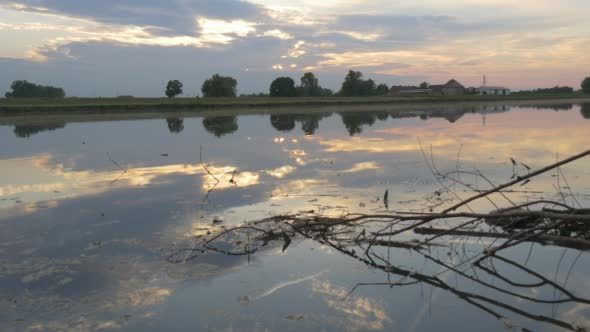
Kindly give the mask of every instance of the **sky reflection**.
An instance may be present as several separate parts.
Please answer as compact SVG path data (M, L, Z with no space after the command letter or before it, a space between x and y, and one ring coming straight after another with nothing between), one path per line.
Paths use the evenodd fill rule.
M0 156L0 250L0 292L10 295L8 300L0 300L0 327L40 330L119 328L134 331L157 330L176 320L181 327L227 328L230 322L246 327L295 330L298 322L305 329L339 330L345 321L350 330L384 330L394 326L407 329L407 311L412 311L416 327L435 326L441 317L440 306L454 300L444 296L435 297L434 316L415 315L424 307L424 300L408 289L394 300L378 291L364 291L345 303L338 298L359 278L373 278L369 270L312 243L302 243L284 254L277 247L251 259L211 257L196 264L168 265L162 258L163 247L194 245L194 238L220 228L276 214L314 210L334 217L346 212L370 212L387 210L381 199L388 189L391 209L423 210L425 197L436 185L424 160L420 144L442 170L476 167L497 182L505 182L513 173L510 157L534 169L588 148L588 105L523 107L463 107L452 109L396 111L229 116L210 118L190 117L128 121L66 122L61 125L20 123L0 126L0 140L5 148ZM590 205L590 161L582 160L563 168L563 173L581 205ZM547 196L557 196L555 174L550 174L520 188L524 191L542 190ZM278 288L269 295L247 304L244 298L287 280L304 280ZM583 320L587 308L565 308L558 314ZM57 316L55 303L67 304L67 314ZM573 273L571 282L582 282L584 273ZM482 329L498 330L492 321ZM395 253L410 264L414 258ZM316 309L316 317L301 308ZM509 197L524 198L522 193L511 193ZM527 172L520 164L516 172ZM291 298L293 302L277 306ZM459 310L468 310L454 302ZM321 272L321 276L304 279Z

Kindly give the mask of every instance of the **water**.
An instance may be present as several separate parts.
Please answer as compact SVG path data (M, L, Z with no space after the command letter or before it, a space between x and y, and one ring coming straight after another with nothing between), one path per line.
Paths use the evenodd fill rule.
M178 264L166 260L171 250L194 247L196 237L217 228L213 221L230 226L275 215L313 210L327 216L338 216L347 212L422 211L433 202L429 194L440 187L426 163L432 159L439 170L477 169L497 183L507 182L514 171L526 174L523 164L536 169L589 148L590 105L482 106L461 105L411 110L281 111L273 115L261 110L259 114L185 117L175 116L109 121L107 117L49 117L33 121L23 117L0 120L0 329L10 331L87 331L102 330L153 331L169 330L286 331L400 331L529 329L552 331L575 326L590 327L590 306L583 300L555 305L531 302L495 290L451 272L420 255L404 249L388 250L389 262L411 271L434 274L448 285L523 309L528 315L496 307L505 319L499 319L450 291L424 283L395 287L385 285L361 286L348 294L357 283L385 283L388 275L317 241L296 238L284 253L279 243L249 256L204 255ZM590 298L588 279L589 255L572 249L527 244L508 250L510 258L565 287L580 298ZM590 158L564 166L558 180L555 171L516 189L511 198L520 202L538 196L590 207ZM486 241L447 239L431 252L433 257L454 265L457 257L482 250ZM518 288L519 294L552 299L565 296L546 286ZM497 269L521 282L539 281L508 264L497 263ZM482 278L506 289L510 286L481 272ZM474 203L474 209L491 210L489 203ZM382 198L388 189L387 208ZM474 272L467 264L460 271ZM510 158L519 163L515 171ZM458 195L469 195L459 188Z

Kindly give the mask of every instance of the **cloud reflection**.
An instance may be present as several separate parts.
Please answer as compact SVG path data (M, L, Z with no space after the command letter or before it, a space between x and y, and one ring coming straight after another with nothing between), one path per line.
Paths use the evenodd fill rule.
M315 294L320 295L328 306L336 311L344 314L347 321L347 326L355 330L383 330L387 325L393 322L387 311L378 301L368 297L356 296L351 296L344 300L347 296L348 290L344 288L334 286L330 281L314 281L312 285L312 290Z

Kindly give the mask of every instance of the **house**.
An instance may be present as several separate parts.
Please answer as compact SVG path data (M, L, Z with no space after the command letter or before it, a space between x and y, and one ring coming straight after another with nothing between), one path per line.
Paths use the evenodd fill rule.
M450 79L447 83L440 85L431 85L430 88L432 90L431 94L438 95L463 95L465 92L465 87L457 81L454 79Z
M507 88L503 87L485 86L481 86L483 87L478 88L478 94L483 95L507 95L511 93L511 90Z
M415 86L392 86L388 95L392 96L409 95L462 95L465 93L465 89L463 85L458 82L454 79L450 79L447 83L440 85L431 85L427 88L422 88Z
M431 94L432 90L433 89L423 89L418 87L412 86L392 86L388 95L392 96L409 95L426 95Z

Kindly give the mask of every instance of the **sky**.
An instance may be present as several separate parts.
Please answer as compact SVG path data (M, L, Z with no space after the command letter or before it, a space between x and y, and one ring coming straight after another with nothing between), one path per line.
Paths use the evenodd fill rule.
M505 86L516 90L561 85L578 87L583 78L590 75L590 0L580 0L243 0L30 0L14 1L0 0L0 92L8 91L11 81L19 79L64 87L68 95L90 97L128 95L152 97L162 96L167 80L178 79L184 83L185 96L199 95L202 82L215 73L237 78L239 93L267 92L271 81L278 76L290 76L297 82L306 71L314 72L323 86L337 90L348 70L359 70L368 78L390 85L418 84L425 81L438 85L454 78L467 86L480 86L486 74L488 85Z

